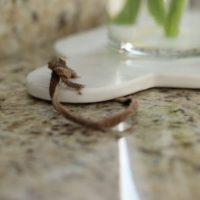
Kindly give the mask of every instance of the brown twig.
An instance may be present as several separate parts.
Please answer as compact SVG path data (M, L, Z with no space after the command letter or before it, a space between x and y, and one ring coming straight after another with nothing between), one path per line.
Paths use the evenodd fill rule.
M67 66L65 61L59 58L60 59L54 59L48 63L48 67L52 70L52 75L49 88L51 99L52 97L52 102L55 109L66 118L80 125L93 129L103 130L109 128L113 127L126 120L129 116L133 115L136 111L138 106L138 103L131 100L130 105L123 111L113 116L105 118L102 120L98 121L94 121L73 115L60 103L59 96L59 85L60 79L71 88L76 90L80 92L80 91L84 86L80 84L74 83L71 81L69 81L69 79L78 77L75 71L71 69Z
M132 100L133 99L129 96L125 96L127 97L121 97L114 99L114 101L123 105L124 106L129 106L131 104Z

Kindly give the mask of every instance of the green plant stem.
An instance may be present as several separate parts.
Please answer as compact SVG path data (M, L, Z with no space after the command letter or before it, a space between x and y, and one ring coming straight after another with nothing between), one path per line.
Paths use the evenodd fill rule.
M134 24L136 22L142 0L127 0L127 1L124 7L120 13L115 17L111 19L112 22L118 24Z
M187 0L172 0L170 6L169 14L168 14L165 26L165 33L167 37L174 37L178 36L180 29L180 25L182 16L185 10L186 4L187 4Z
M163 25L165 24L166 17L167 13L166 12L166 8L164 0L148 0L148 7L149 11L151 14L155 19L158 24ZM178 1L180 0L176 0Z

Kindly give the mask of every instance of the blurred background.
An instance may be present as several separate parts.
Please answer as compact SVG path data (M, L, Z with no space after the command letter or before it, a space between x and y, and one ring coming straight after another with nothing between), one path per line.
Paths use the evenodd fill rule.
M11 55L17 52L28 48L32 48L40 46L52 42L56 39L60 37L91 28L100 24L105 20L105 4L106 0L36 0L0 0L0 11L1 15L0 22L0 57L7 55Z

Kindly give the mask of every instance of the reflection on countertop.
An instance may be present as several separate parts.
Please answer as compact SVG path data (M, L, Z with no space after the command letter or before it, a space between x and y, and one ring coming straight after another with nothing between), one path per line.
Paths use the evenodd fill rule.
M36 67L44 64L54 52L48 46L38 49L32 49L21 54L0 60L1 71L0 76L0 147L1 151L0 160L0 199L8 199L23 200L27 199L50 200L74 199L79 200L114 200L119 199L119 181L118 138L123 137L128 138L129 149L133 172L135 176L134 180L138 189L141 200L163 200L167 199L176 200L200 199L200 127L199 123L200 117L200 94L198 90L158 89L153 89L135 94L133 98L138 100L140 104L137 116L130 119L129 123L134 124L134 129L119 133L114 131L106 132L100 132L88 130L71 123L56 113L50 103L33 98L27 95L25 85L25 77L27 73ZM104 103L81 105L67 105L71 111L81 115L99 117L111 114L123 108L116 102L110 101Z

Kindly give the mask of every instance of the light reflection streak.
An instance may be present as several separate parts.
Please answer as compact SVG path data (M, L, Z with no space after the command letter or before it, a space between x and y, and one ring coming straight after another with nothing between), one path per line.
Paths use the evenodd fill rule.
M130 159L128 149L128 145L127 140L126 138L122 138L118 140L119 150L119 162L120 168L119 166L120 182L120 200L140 200L138 192L133 178L134 178L131 168L130 163Z
M131 127L130 124L129 124L126 122L122 122L120 123L116 126L113 128L113 130L119 132L123 132L127 130Z

